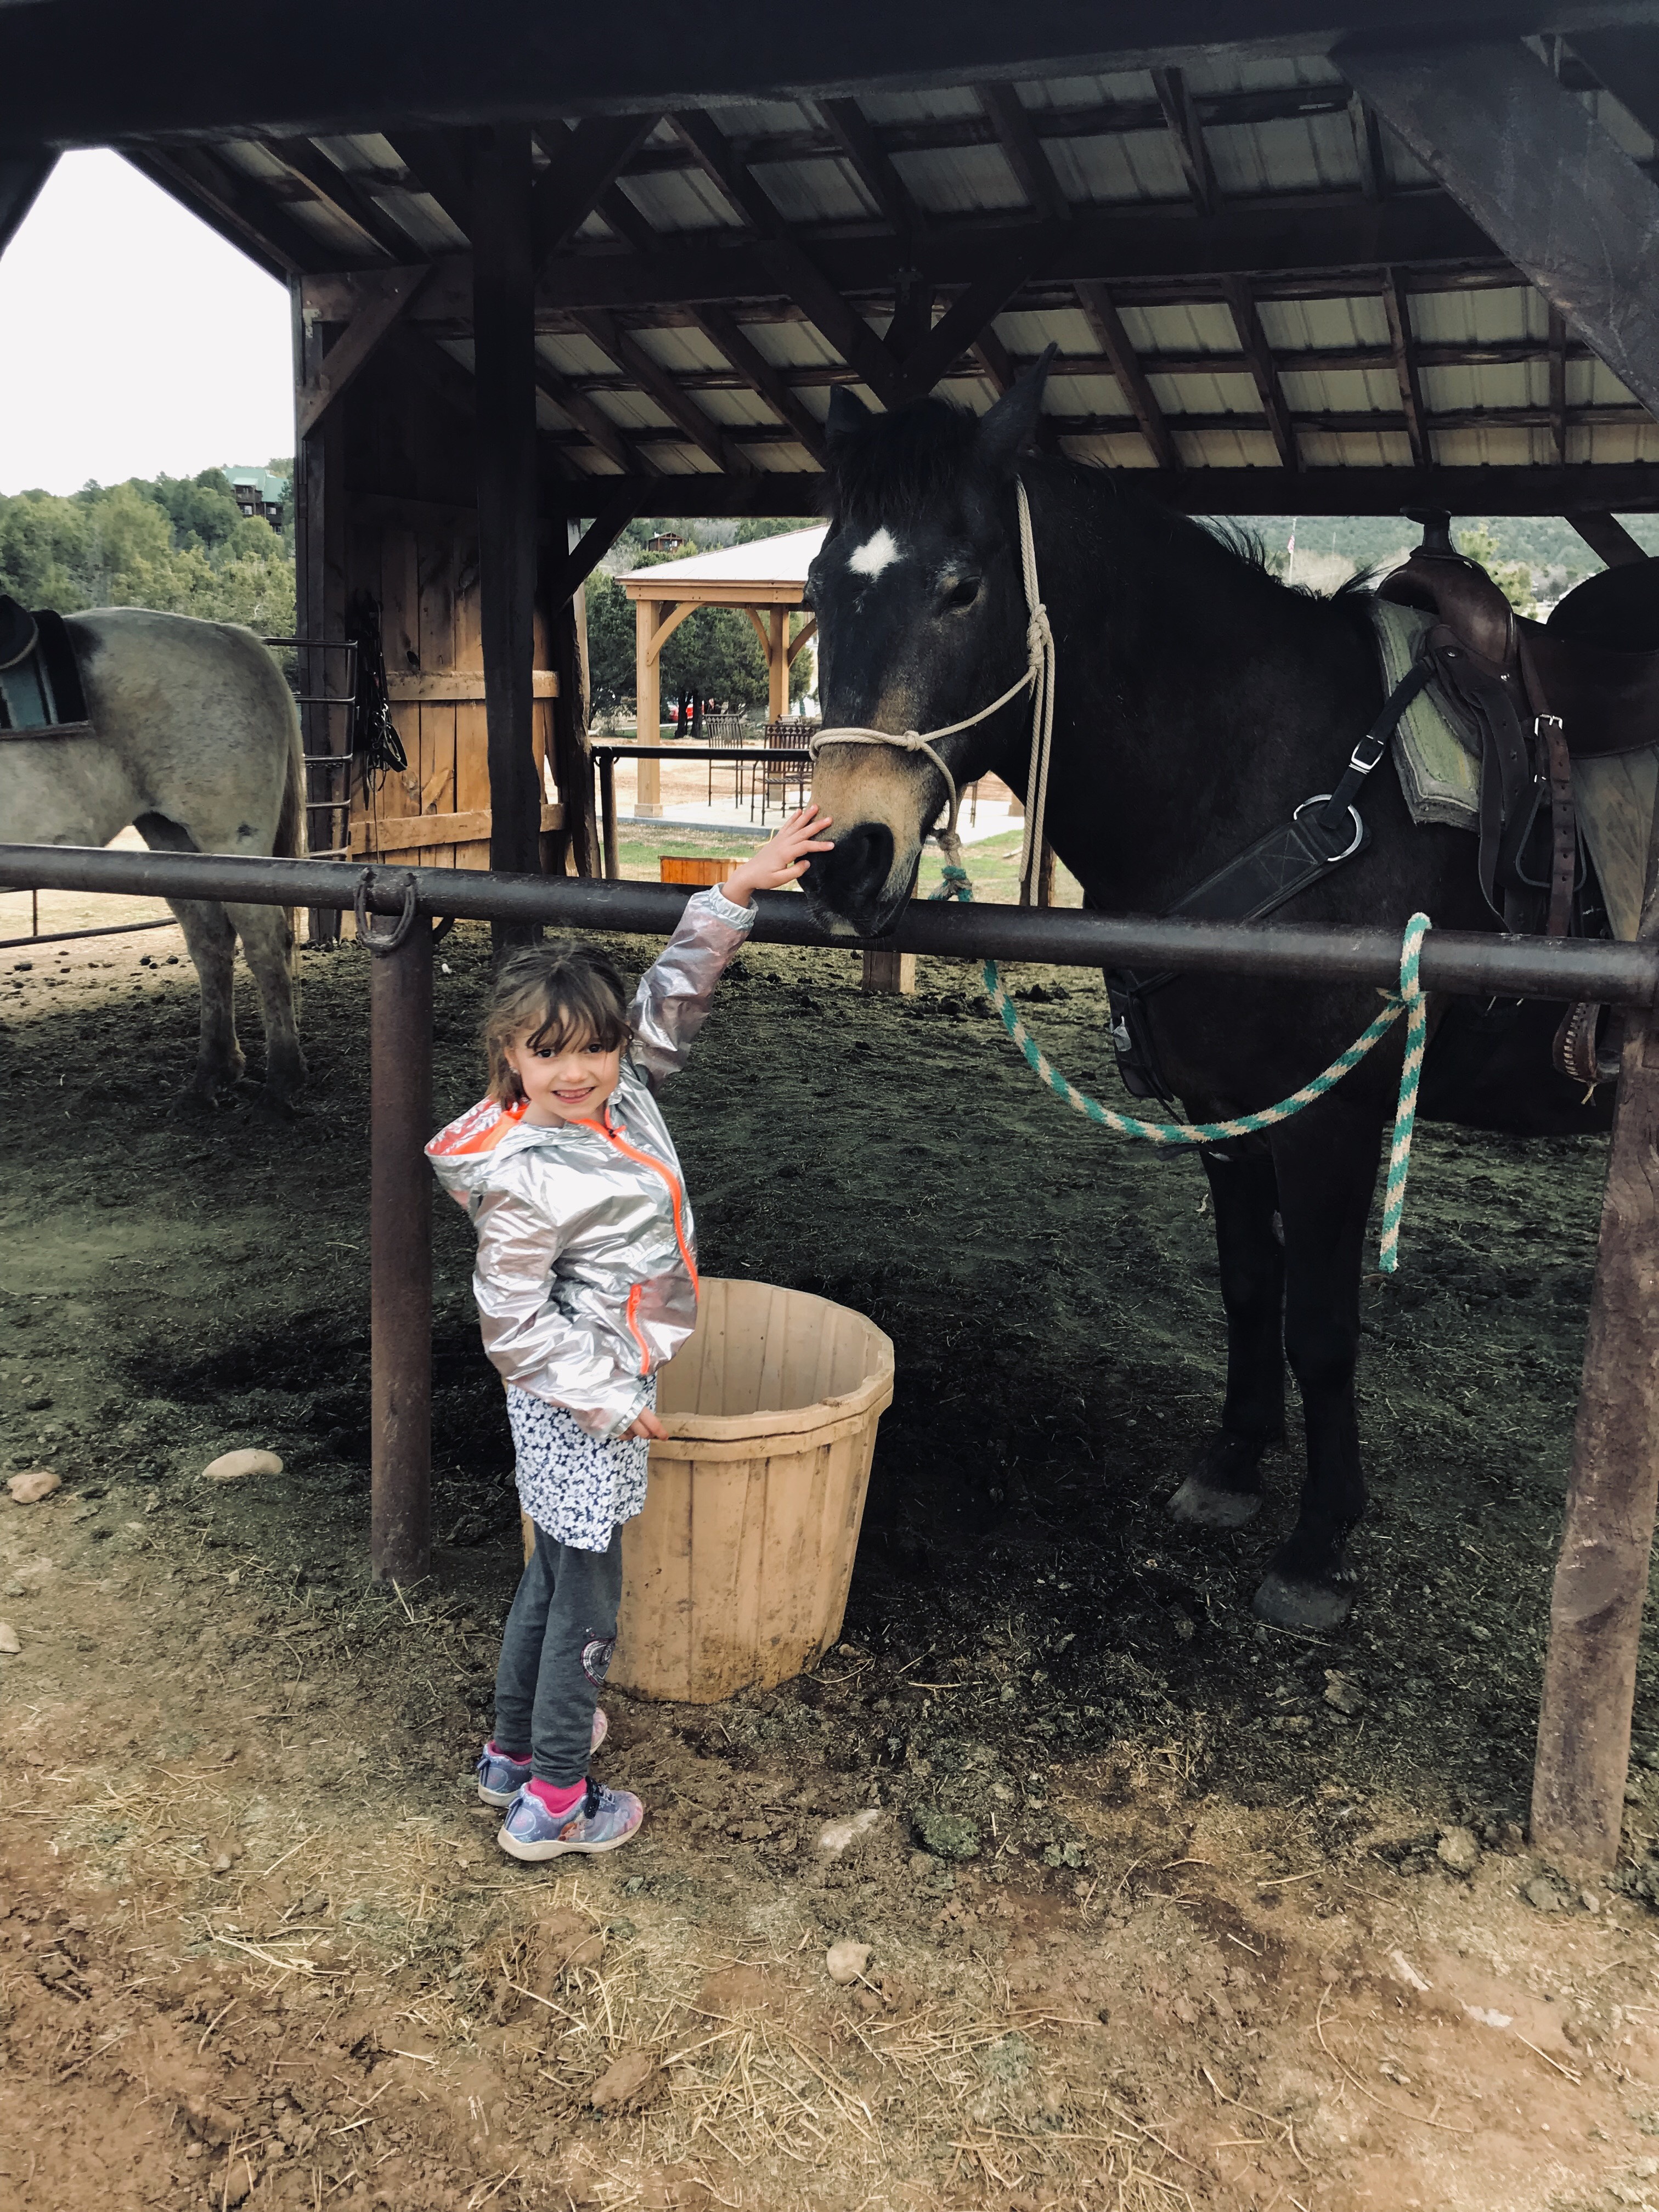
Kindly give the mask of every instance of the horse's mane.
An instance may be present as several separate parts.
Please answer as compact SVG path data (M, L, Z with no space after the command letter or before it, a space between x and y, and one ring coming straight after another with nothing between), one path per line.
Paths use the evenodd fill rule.
M956 487L969 462L977 427L974 413L932 397L870 419L854 437L833 441L826 489L829 512L843 524L860 530L913 521Z

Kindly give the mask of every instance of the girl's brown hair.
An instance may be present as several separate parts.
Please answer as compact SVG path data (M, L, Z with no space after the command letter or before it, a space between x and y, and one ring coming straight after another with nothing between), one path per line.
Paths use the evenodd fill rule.
M501 963L485 1014L482 1035L489 1065L489 1097L503 1105L513 1105L521 1095L519 1081L505 1058L506 1048L526 1032L529 1047L560 1052L573 1045L608 1050L626 1045L632 1035L627 1012L629 994L621 972L605 951L575 939L566 939L514 952Z

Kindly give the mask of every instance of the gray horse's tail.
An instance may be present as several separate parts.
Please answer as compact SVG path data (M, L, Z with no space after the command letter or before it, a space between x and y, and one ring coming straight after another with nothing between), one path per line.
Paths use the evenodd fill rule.
M284 786L273 847L274 857L298 857L304 854L307 845L307 820L302 732L297 704L291 704L289 748Z

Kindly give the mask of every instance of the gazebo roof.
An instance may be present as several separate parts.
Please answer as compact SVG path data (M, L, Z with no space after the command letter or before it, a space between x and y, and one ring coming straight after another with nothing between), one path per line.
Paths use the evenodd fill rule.
M696 599L725 605L799 605L808 568L823 543L826 525L678 559L657 562L622 573L617 578L630 599Z

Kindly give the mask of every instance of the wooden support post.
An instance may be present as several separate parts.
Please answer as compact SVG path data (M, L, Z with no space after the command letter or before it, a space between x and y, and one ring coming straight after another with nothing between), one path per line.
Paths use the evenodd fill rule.
M915 955L880 950L866 951L863 955L862 987L864 993L876 994L913 994L915 988Z
M479 134L472 186L481 621L484 662L493 871L538 872L541 795L533 750L534 605L537 574L537 453L531 140L527 125L502 125ZM505 925L494 929L498 944L512 941Z
M655 635L664 612L663 602L641 599L636 604L636 742L653 747L660 742L660 648ZM640 760L635 764L636 785L635 815L653 818L661 816L659 762Z
M371 1288L372 1393L371 1565L377 1582L413 1582L429 1571L431 1540L431 1177L422 1152L431 1129L433 967L432 925L422 915L397 951L373 956L370 981L371 1117Z
M1608 567L1626 565L1649 558L1643 548L1615 515L1606 512L1580 510L1569 513L1565 518L1575 531Z
M789 659L787 647L787 609L775 606L768 611L769 720L780 721L788 718Z
M1611 1869L1620 1847L1639 1639L1659 1486L1659 1015L1634 1008L1628 1012L1561 1545L1555 1574L1532 1798L1532 1841L1536 1850L1569 1872ZM1657 837L1650 846L1649 891L1638 937L1647 943L1659 937L1659 899L1652 887Z
M582 585L568 597L560 596L562 580L568 568L568 556L548 563L555 581L544 611L549 635L549 664L557 677L558 689L551 705L553 775L564 811L564 852L578 877L597 876L600 866L587 727L588 691ZM579 522L564 526L572 552L580 536Z
M305 436L296 436L294 498L296 555L296 635L318 641L343 639L345 592L345 512L343 416L333 409ZM323 853L347 844L351 770L317 763L349 752L348 711L323 702L346 691L349 662L343 653L325 651L320 642L299 650L299 690L310 702L301 708L303 750L310 763L306 773L307 848ZM290 287L292 349L297 423L301 393L315 381L325 354L325 331L319 317L304 307L301 280ZM334 908L317 908L307 914L308 940L317 945L338 941L341 916Z

